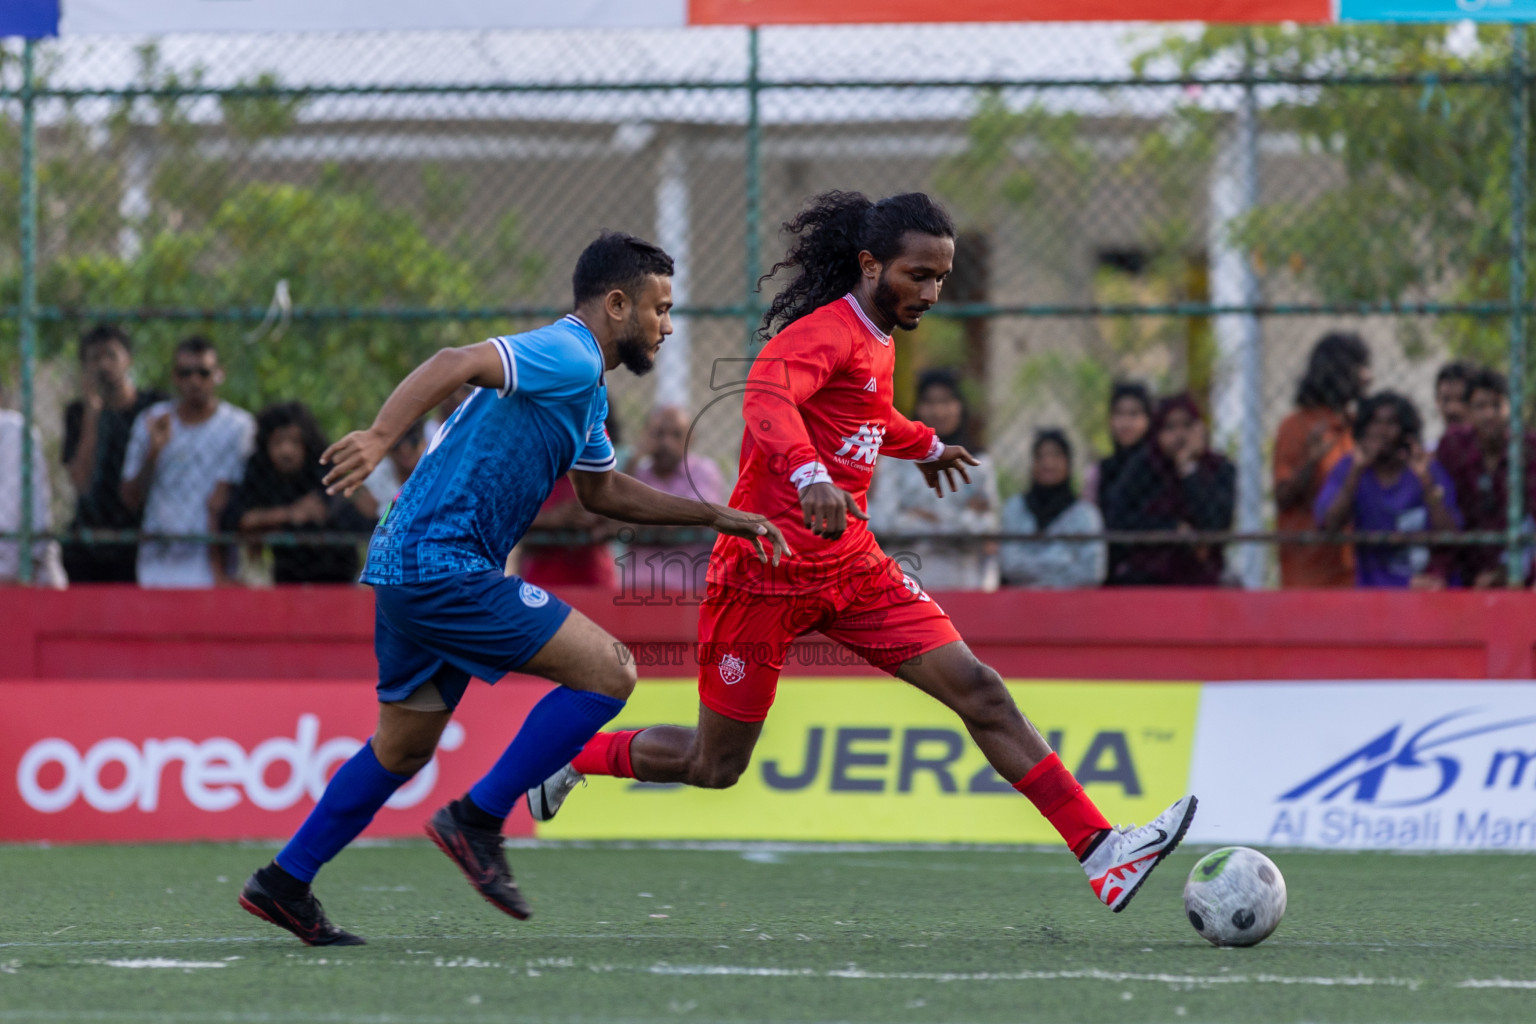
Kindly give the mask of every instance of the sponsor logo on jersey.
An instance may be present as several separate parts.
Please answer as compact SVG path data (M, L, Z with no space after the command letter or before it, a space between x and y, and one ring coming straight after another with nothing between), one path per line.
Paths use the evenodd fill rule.
M746 664L743 659L732 654L727 653L721 657L718 668L721 679L727 685L733 685L742 681L746 673Z
M546 606L549 600L549 594L542 589L529 583L523 583L519 592L520 598L527 607L536 609Z
M864 387L863 391L874 393L878 391L876 379L872 376Z
M844 436L840 447L835 454L839 457L847 458L853 462L863 462L872 467L878 458L885 431L884 426L866 423L858 428L852 436Z

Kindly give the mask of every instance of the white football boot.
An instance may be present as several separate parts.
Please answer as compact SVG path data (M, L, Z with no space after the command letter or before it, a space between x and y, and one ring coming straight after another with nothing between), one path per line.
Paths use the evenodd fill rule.
M1151 822L1142 826L1116 827L1109 832L1082 864L1095 895L1116 914L1125 908L1157 865L1177 847L1192 823L1198 800L1191 795L1178 800Z
M586 776L575 769L571 764L567 764L539 785L527 791L528 805L533 818L538 821L548 821L554 817L571 791L579 784L586 785Z

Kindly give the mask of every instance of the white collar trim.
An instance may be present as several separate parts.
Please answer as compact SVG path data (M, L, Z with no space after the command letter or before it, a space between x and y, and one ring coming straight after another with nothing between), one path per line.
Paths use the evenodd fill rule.
M845 294L844 298L852 308L875 339L884 345L890 345L891 337L881 332L866 314L852 292Z

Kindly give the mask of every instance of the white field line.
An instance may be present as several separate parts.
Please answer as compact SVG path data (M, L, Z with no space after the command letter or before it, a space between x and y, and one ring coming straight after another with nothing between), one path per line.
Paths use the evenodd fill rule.
M141 946L266 943L293 941L276 935L259 937L251 936L232 936L196 938L116 939L57 941L19 941L0 943L0 948L78 948L124 946Z
M58 941L17 941L0 943L0 948L58 948L123 947L218 944L292 944L295 940L287 936L274 934L269 936L221 936L198 938L114 939ZM658 940L676 941L677 936L663 933L616 933L541 933L524 936L510 935L443 935L375 934L368 937L377 941L390 940L421 942L459 942L573 940L614 940L625 941Z
M285 944L294 941L286 936L274 934L263 936L221 936L168 938L31 941L0 942L0 950L11 948L63 949L102 947L135 947L237 944ZM498 941L524 942L556 940L601 941L676 941L678 935L659 932L635 933L610 932L572 933L540 933L535 934L471 935L450 935L380 934L367 936L374 939L421 942ZM1286 945L1316 948L1421 949L1453 949L1465 951L1465 943L1338 941L1288 940ZM1146 939L1144 945L1174 949L1199 944L1187 940L1162 940ZM989 937L976 936L971 939L987 938L995 942L1017 943L1016 933L1008 932ZM1480 949L1526 949L1522 944L1482 943ZM828 932L824 937L827 941L843 937L845 932ZM1512 982L1510 987L1524 986L1526 982ZM1473 983L1465 987L1479 987Z
M527 1015L505 1008L479 1014L462 1009L451 1014L367 1013L303 1010L287 1012L243 1011L218 1011L190 1012L165 1010L47 1009L20 1010L0 1008L0 1022L43 1022L145 1021L154 1023L217 1024L651 1024L678 1019L676 1012L660 1017L600 1017L543 1014ZM791 1024L786 1018L740 1020L736 1024ZM962 1024L947 1019L944 1024Z
M1335 977L1262 974L1192 975L1084 970L999 972L883 972L849 968L824 971L811 968L775 968L722 965L677 965L659 964L643 969L645 973L670 976L690 976L795 977L849 980L956 982L1089 980L1118 983L1137 982L1190 986L1245 984L1266 984L1338 987L1403 987L1415 992L1421 984L1421 980L1391 977L1375 978L1357 975Z
M1188 987L1245 984L1355 988L1360 987L1395 987L1417 991L1423 982L1413 978L1353 976L1294 976L1265 973L1203 975L1156 972L1118 972L1093 969L1000 972L874 971L852 967L834 969L762 967L736 965L659 963L648 966L594 963L582 964L571 958L541 958L519 964L468 957L434 955L432 959L392 960L394 966L412 967L492 969L534 973L546 971L576 970L597 973L635 973L673 977L724 977L805 978L841 981L918 981L938 983L990 982L1100 981L1119 984L1136 982ZM145 968L224 968L230 961L187 961L151 958L110 960L93 959L79 962L114 967ZM1460 982L1461 988L1536 988L1536 982L1493 980ZM299 960L297 966L357 964L370 963L365 956L348 959Z
M230 965L222 961L200 961L159 958L141 959L87 960L83 963L119 968L136 969L180 969L184 970L203 969L222 969Z
M1267 985L1351 988L1388 987L1418 991L1425 983L1415 978L1352 976L1294 976L1265 973L1202 975L1159 972L1115 972L1096 969L1016 972L874 971L851 967L828 970L708 964L677 965L662 963L645 966L610 964L580 964L569 958L545 958L517 964L466 957L435 956L431 959L393 960L392 965L505 970L533 975L549 971L574 970L598 973L636 973L667 977L807 978L840 981L917 981L937 983L1096 981L1118 984L1146 983L1188 988L1222 985ZM222 969L243 958L231 957L219 962L161 958L84 960L79 963L129 969ZM1536 980L1496 978L1466 979L1453 985L1459 989L1536 990ZM359 964L369 962L360 957L351 961L323 959L303 962L299 965ZM394 1018L358 1018L348 1020L388 1020ZM12 1016L0 1011L0 1021ZM424 940L429 937L394 937Z
M527 1016L508 1009L477 1015L462 1011L447 1015L425 1015L394 1013L363 1013L300 1011L287 1012L235 1011L184 1012L163 1010L0 1010L0 1022L44 1022L146 1021L155 1023L216 1024L655 1024L668 1018L586 1017L538 1015ZM737 1024L786 1024L782 1019L755 1021L742 1021Z

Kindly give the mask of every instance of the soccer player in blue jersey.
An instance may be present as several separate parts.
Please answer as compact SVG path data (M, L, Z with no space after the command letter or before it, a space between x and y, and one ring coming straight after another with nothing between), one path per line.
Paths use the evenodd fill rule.
M272 862L249 877L238 900L244 909L295 934L308 945L357 945L365 940L331 924L310 888L317 871L365 828L391 795L428 762L471 677L491 683L513 670L560 683L536 705L501 758L464 796L435 812L426 831L492 905L518 919L530 916L504 856L501 828L517 797L562 767L622 708L636 681L633 660L612 636L552 594L503 572L504 562L560 476L569 472L584 507L607 517L639 524L704 526L754 542L759 557L776 563L787 550L780 531L762 516L672 496L619 473L604 425L608 410L604 373L620 365L644 375L670 330L672 260L660 248L627 234L605 233L582 252L573 275L575 313L539 330L436 353L397 386L368 430L350 433L324 452L329 493L351 495L410 426L465 383L477 388L447 421L374 531L362 580L375 588L379 718L375 734L334 775L314 810Z

